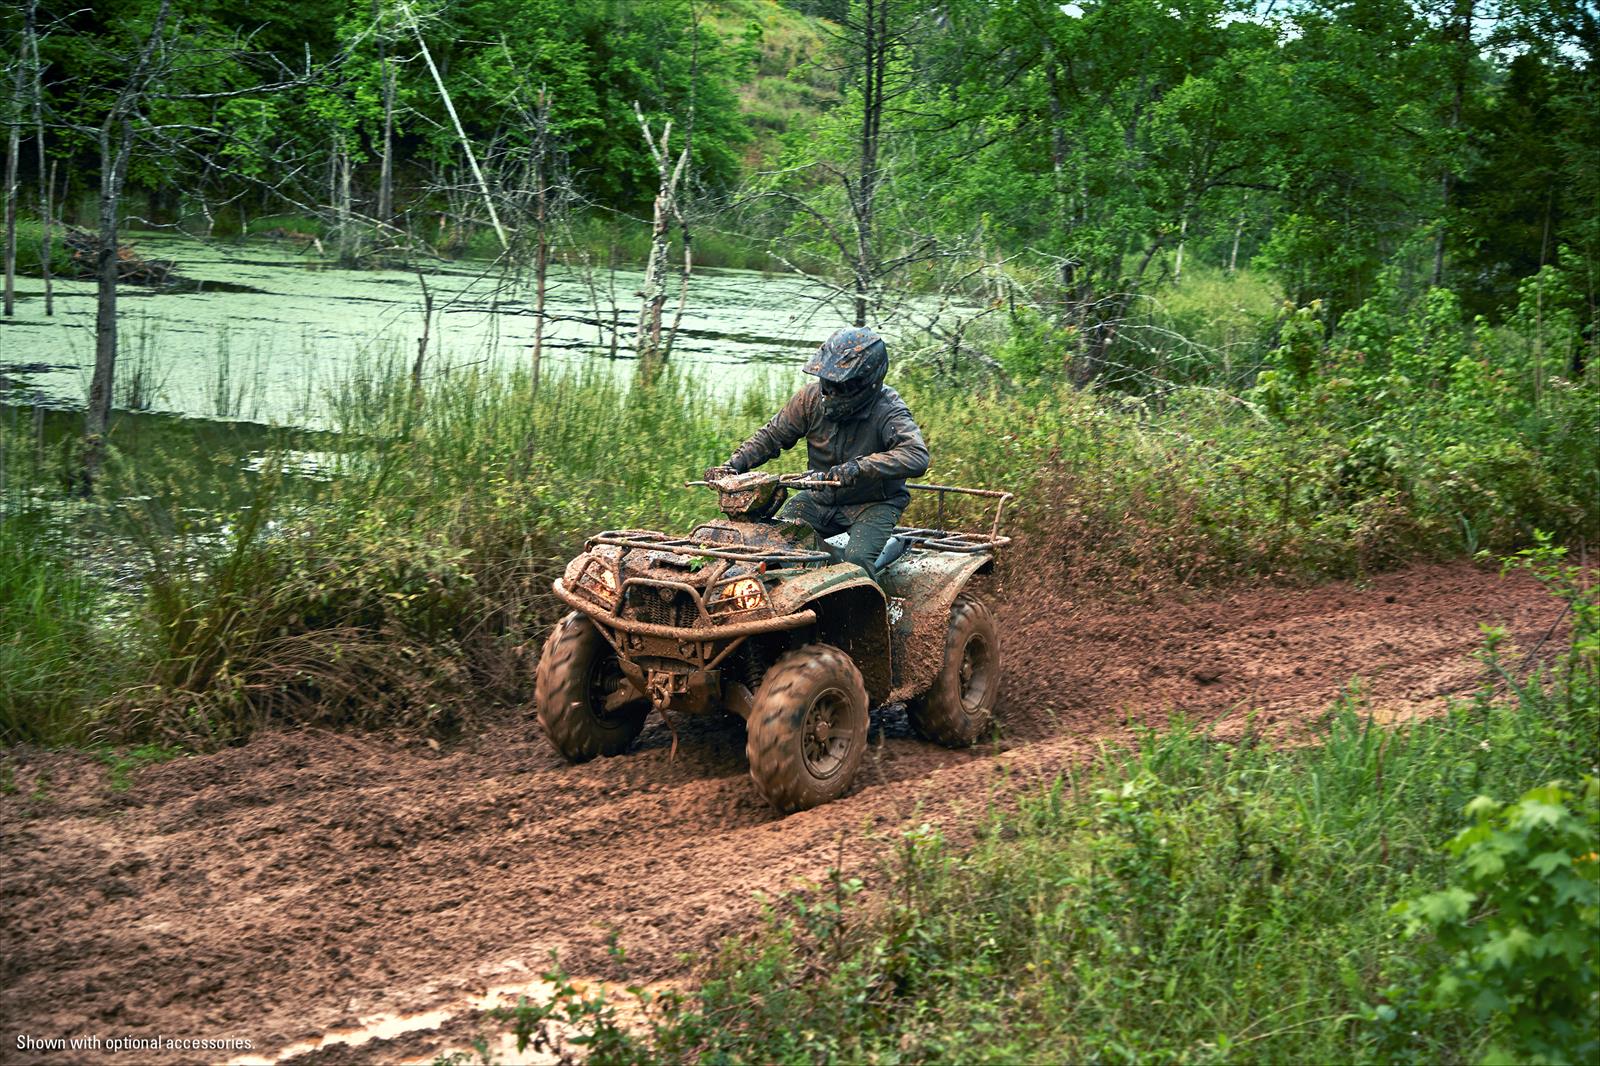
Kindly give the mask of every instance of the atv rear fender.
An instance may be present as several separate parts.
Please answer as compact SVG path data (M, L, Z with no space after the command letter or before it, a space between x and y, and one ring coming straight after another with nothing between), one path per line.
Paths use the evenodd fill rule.
M860 567L844 562L805 571L769 590L775 610L782 616L808 608L816 614L815 639L842 649L852 658L861 674L870 700L875 704L883 701L890 691L892 678L888 603L883 590Z
M962 554L946 552L917 553L907 556L885 570L879 578L893 602L890 617L892 648L892 685L886 701L898 701L915 697L930 687L942 665L951 606L974 576L992 571L994 559L988 553Z

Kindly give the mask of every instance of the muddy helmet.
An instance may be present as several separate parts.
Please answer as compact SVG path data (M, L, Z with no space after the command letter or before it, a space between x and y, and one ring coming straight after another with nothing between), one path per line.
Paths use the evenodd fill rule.
M820 346L816 354L803 368L803 372L818 376L824 398L824 413L835 420L855 414L869 405L883 383L888 367L886 343L875 331L865 327L847 327L837 331Z

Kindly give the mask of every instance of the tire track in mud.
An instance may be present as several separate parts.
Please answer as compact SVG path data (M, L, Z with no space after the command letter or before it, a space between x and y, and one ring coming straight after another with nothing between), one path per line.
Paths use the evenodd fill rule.
M244 747L140 770L127 792L109 790L102 767L80 754L15 753L15 792L0 799L0 1015L6 1062L52 1061L52 1055L17 1051L16 1035L247 1036L260 1056L381 1015L408 1015L469 1001L491 985L542 972L553 950L569 972L630 982L686 975L719 938L750 928L761 912L755 893L780 894L838 864L874 883L876 862L902 827L928 820L958 835L991 804L1077 763L1136 723L1162 725L1174 712L1237 736L1252 709L1267 727L1290 732L1320 715L1358 673L1380 718L1430 711L1479 680L1480 622L1506 626L1513 644L1531 649L1556 621L1561 607L1528 577L1457 564L1427 566L1309 589L1257 588L1129 607L1014 594L996 610L1007 650L999 744L953 752L912 739L898 709L873 712L873 745L850 796L782 819L761 802L747 776L740 722L702 720L682 728L678 759L669 759L670 735L653 725L628 756L568 767L526 722L508 722L447 752L373 737L309 732L260 735ZM404 1041L384 1046L383 1057L430 1050ZM328 1048L295 1061L339 1061L342 1053ZM627 956L619 963L605 943L613 931ZM86 1061L118 1061L115 1054L78 1053Z

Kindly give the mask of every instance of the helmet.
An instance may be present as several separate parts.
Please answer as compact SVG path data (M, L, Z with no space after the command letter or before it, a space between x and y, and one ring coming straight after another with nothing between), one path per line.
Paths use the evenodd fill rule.
M820 346L814 358L802 370L819 378L824 397L824 413L835 420L847 417L865 408L876 395L884 380L889 365L885 342L875 331L864 327L847 327L837 331Z

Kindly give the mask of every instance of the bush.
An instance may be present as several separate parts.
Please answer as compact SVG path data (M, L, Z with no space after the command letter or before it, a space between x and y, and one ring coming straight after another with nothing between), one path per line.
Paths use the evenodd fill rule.
M1485 1058L1542 1063L1593 1062L1600 1053L1600 808L1600 778L1585 775L1577 792L1557 781L1531 790L1510 806L1480 795L1465 807L1472 824L1454 837L1448 848L1457 861L1451 886L1397 905L1396 913L1408 918L1410 934L1429 933L1450 957L1427 981L1424 1002L1429 1010L1465 1009L1497 1035Z

